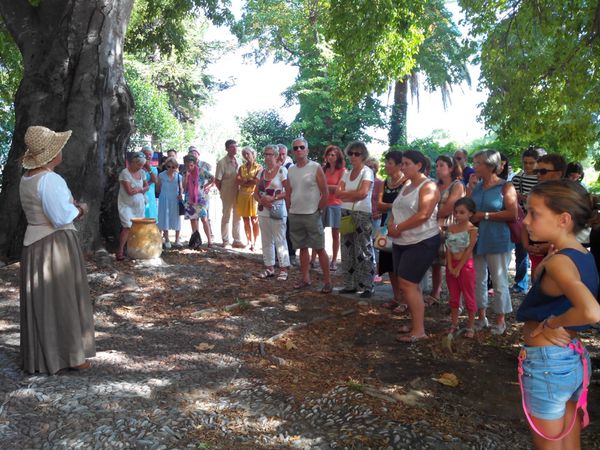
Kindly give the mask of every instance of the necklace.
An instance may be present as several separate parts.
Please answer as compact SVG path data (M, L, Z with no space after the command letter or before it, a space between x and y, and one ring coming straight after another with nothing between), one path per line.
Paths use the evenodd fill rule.
M392 187L397 187L403 177L402 175L401 175L396 178L392 177L390 177L390 180L389 185Z

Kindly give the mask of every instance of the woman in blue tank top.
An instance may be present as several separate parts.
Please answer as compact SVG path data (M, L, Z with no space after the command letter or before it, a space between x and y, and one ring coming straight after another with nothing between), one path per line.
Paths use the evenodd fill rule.
M576 240L576 233L588 225L592 216L591 202L584 188L572 181L562 179L542 182L533 188L528 199L528 211L524 223L532 240L551 242L551 250L536 270L534 284L517 313L517 319L523 322L524 346L519 357L519 379L521 386L523 407L531 428L535 448L580 448L579 440L580 428L587 424L586 397L591 370L589 356L576 334L600 320L600 305L596 299L599 285L598 274L593 256ZM580 407L583 411L582 424L578 419L577 411Z

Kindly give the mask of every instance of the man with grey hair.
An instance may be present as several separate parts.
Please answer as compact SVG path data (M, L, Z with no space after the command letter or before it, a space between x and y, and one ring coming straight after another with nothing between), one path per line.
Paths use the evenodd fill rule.
M297 164L291 166L288 173L289 188L286 192L286 202L289 206L290 237L295 248L300 248L300 267L303 279L293 287L297 289L301 289L311 286L309 248L313 248L317 252L323 275L324 284L321 290L322 293L332 293L332 287L329 266L329 259L324 247L324 232L321 214L327 203L328 197L328 188L324 171L319 164L308 159L309 150L307 141L303 138L298 138L293 141L292 146Z
M293 161L291 157L289 156L288 155L288 147L283 144L277 144L278 148L279 156L278 154L277 162L282 166L288 169L293 165Z

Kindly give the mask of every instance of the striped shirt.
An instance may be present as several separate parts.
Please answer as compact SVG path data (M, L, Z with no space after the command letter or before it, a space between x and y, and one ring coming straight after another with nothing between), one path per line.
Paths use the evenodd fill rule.
M538 183L538 179L537 175L528 175L521 171L512 178L512 183L519 194L528 195L532 188Z

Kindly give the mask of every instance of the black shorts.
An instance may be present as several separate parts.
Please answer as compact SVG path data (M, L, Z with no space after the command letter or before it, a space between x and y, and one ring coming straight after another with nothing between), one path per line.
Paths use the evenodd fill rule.
M394 273L399 277L415 284L420 283L429 268L436 259L441 241L440 234L414 244L406 245L401 245L393 244L392 254L393 258Z

